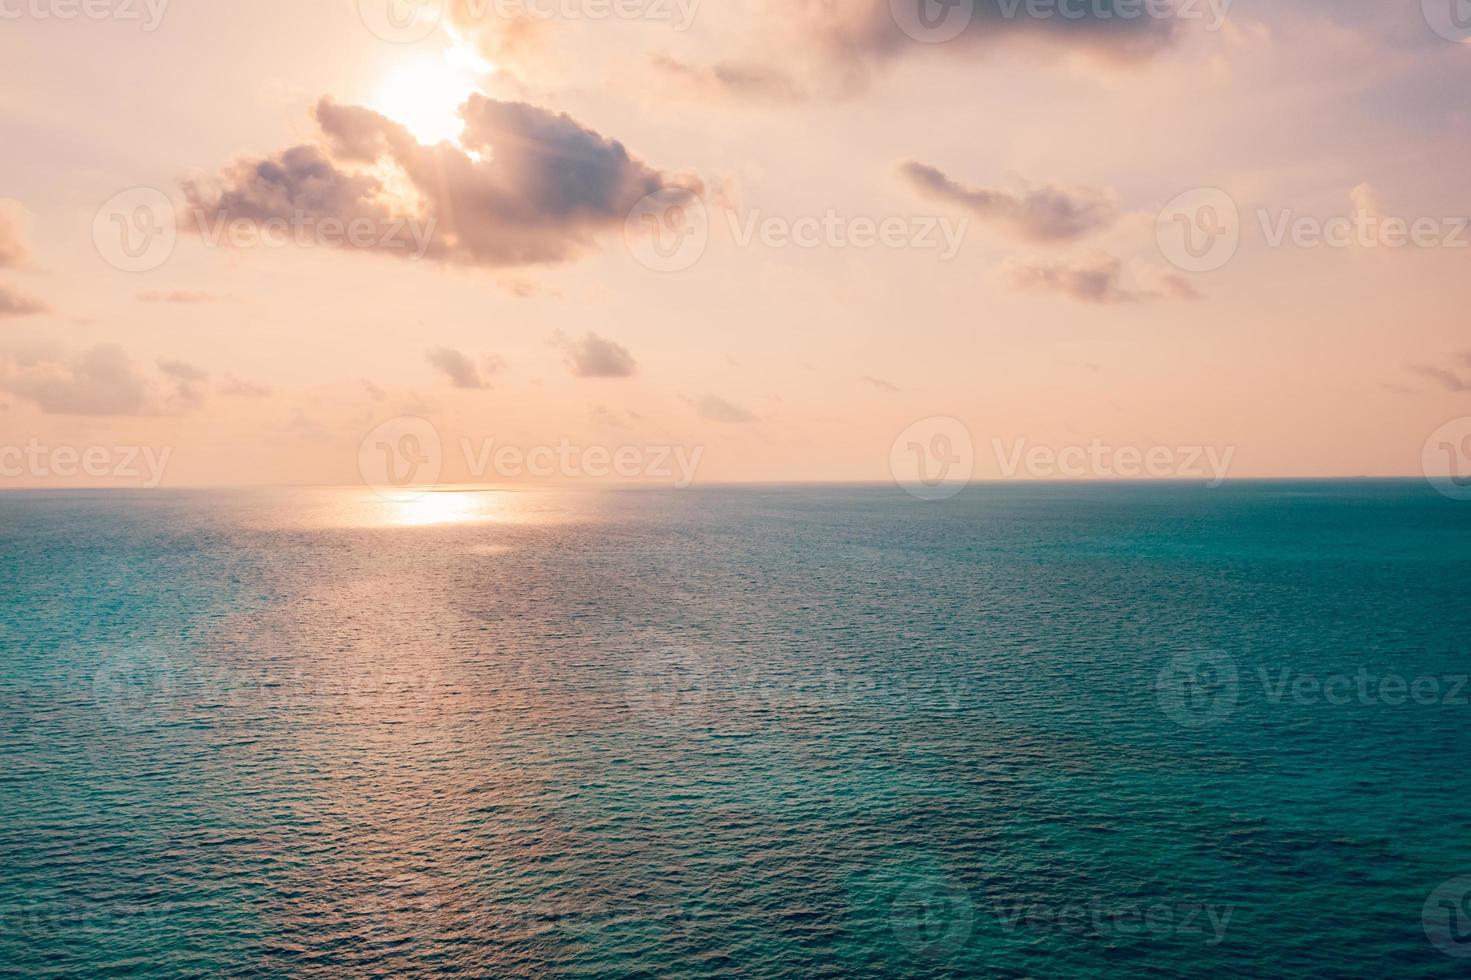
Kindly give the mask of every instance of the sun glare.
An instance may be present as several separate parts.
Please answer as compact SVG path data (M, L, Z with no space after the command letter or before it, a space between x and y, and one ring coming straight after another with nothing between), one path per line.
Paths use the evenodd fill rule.
M464 127L458 110L477 87L474 71L446 62L422 61L401 66L393 70L384 80L371 107L403 125L422 143L432 144L445 140L455 141Z

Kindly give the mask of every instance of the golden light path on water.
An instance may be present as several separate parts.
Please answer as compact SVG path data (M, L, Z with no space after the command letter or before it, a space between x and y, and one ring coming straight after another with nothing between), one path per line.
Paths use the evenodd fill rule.
M426 528L444 526L482 524L520 525L553 523L575 519L574 515L587 510L589 494L557 489L501 488L451 486L437 486L386 491L358 488L325 491L329 496L320 501L320 510L310 522L340 527L375 528Z

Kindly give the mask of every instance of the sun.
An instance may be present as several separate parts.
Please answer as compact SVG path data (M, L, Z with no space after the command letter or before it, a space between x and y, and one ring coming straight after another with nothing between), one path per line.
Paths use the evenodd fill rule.
M405 126L421 143L434 144L445 140L456 141L464 126L458 110L478 87L475 71L446 61L421 61L398 66L385 77L369 107Z

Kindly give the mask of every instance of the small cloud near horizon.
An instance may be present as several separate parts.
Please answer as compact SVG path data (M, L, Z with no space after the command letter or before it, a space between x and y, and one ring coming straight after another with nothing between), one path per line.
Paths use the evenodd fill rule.
M567 364L574 376L582 378L620 378L634 376L637 372L637 364L631 353L623 346L613 341L605 339L590 331L580 340L574 341L559 336L556 342L565 350Z
M497 355L488 355L482 358L478 365L471 357L454 348L442 347L426 351L429 363L446 376L455 388L470 390L483 390L490 387L488 378L501 372L505 366L504 360Z
M758 417L743 407L712 394L705 394L696 403L696 409L699 416L704 419L721 423L740 424L758 421Z

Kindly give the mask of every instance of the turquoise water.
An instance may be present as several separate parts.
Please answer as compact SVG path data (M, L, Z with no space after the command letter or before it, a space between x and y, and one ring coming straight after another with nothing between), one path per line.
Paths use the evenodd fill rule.
M1177 486L983 486L936 504L881 487L445 494L396 505L351 491L0 494L0 974L43 975L1032 976L1453 976L1471 973L1471 822L1471 691L1456 684L1471 668L1471 509L1412 482Z

